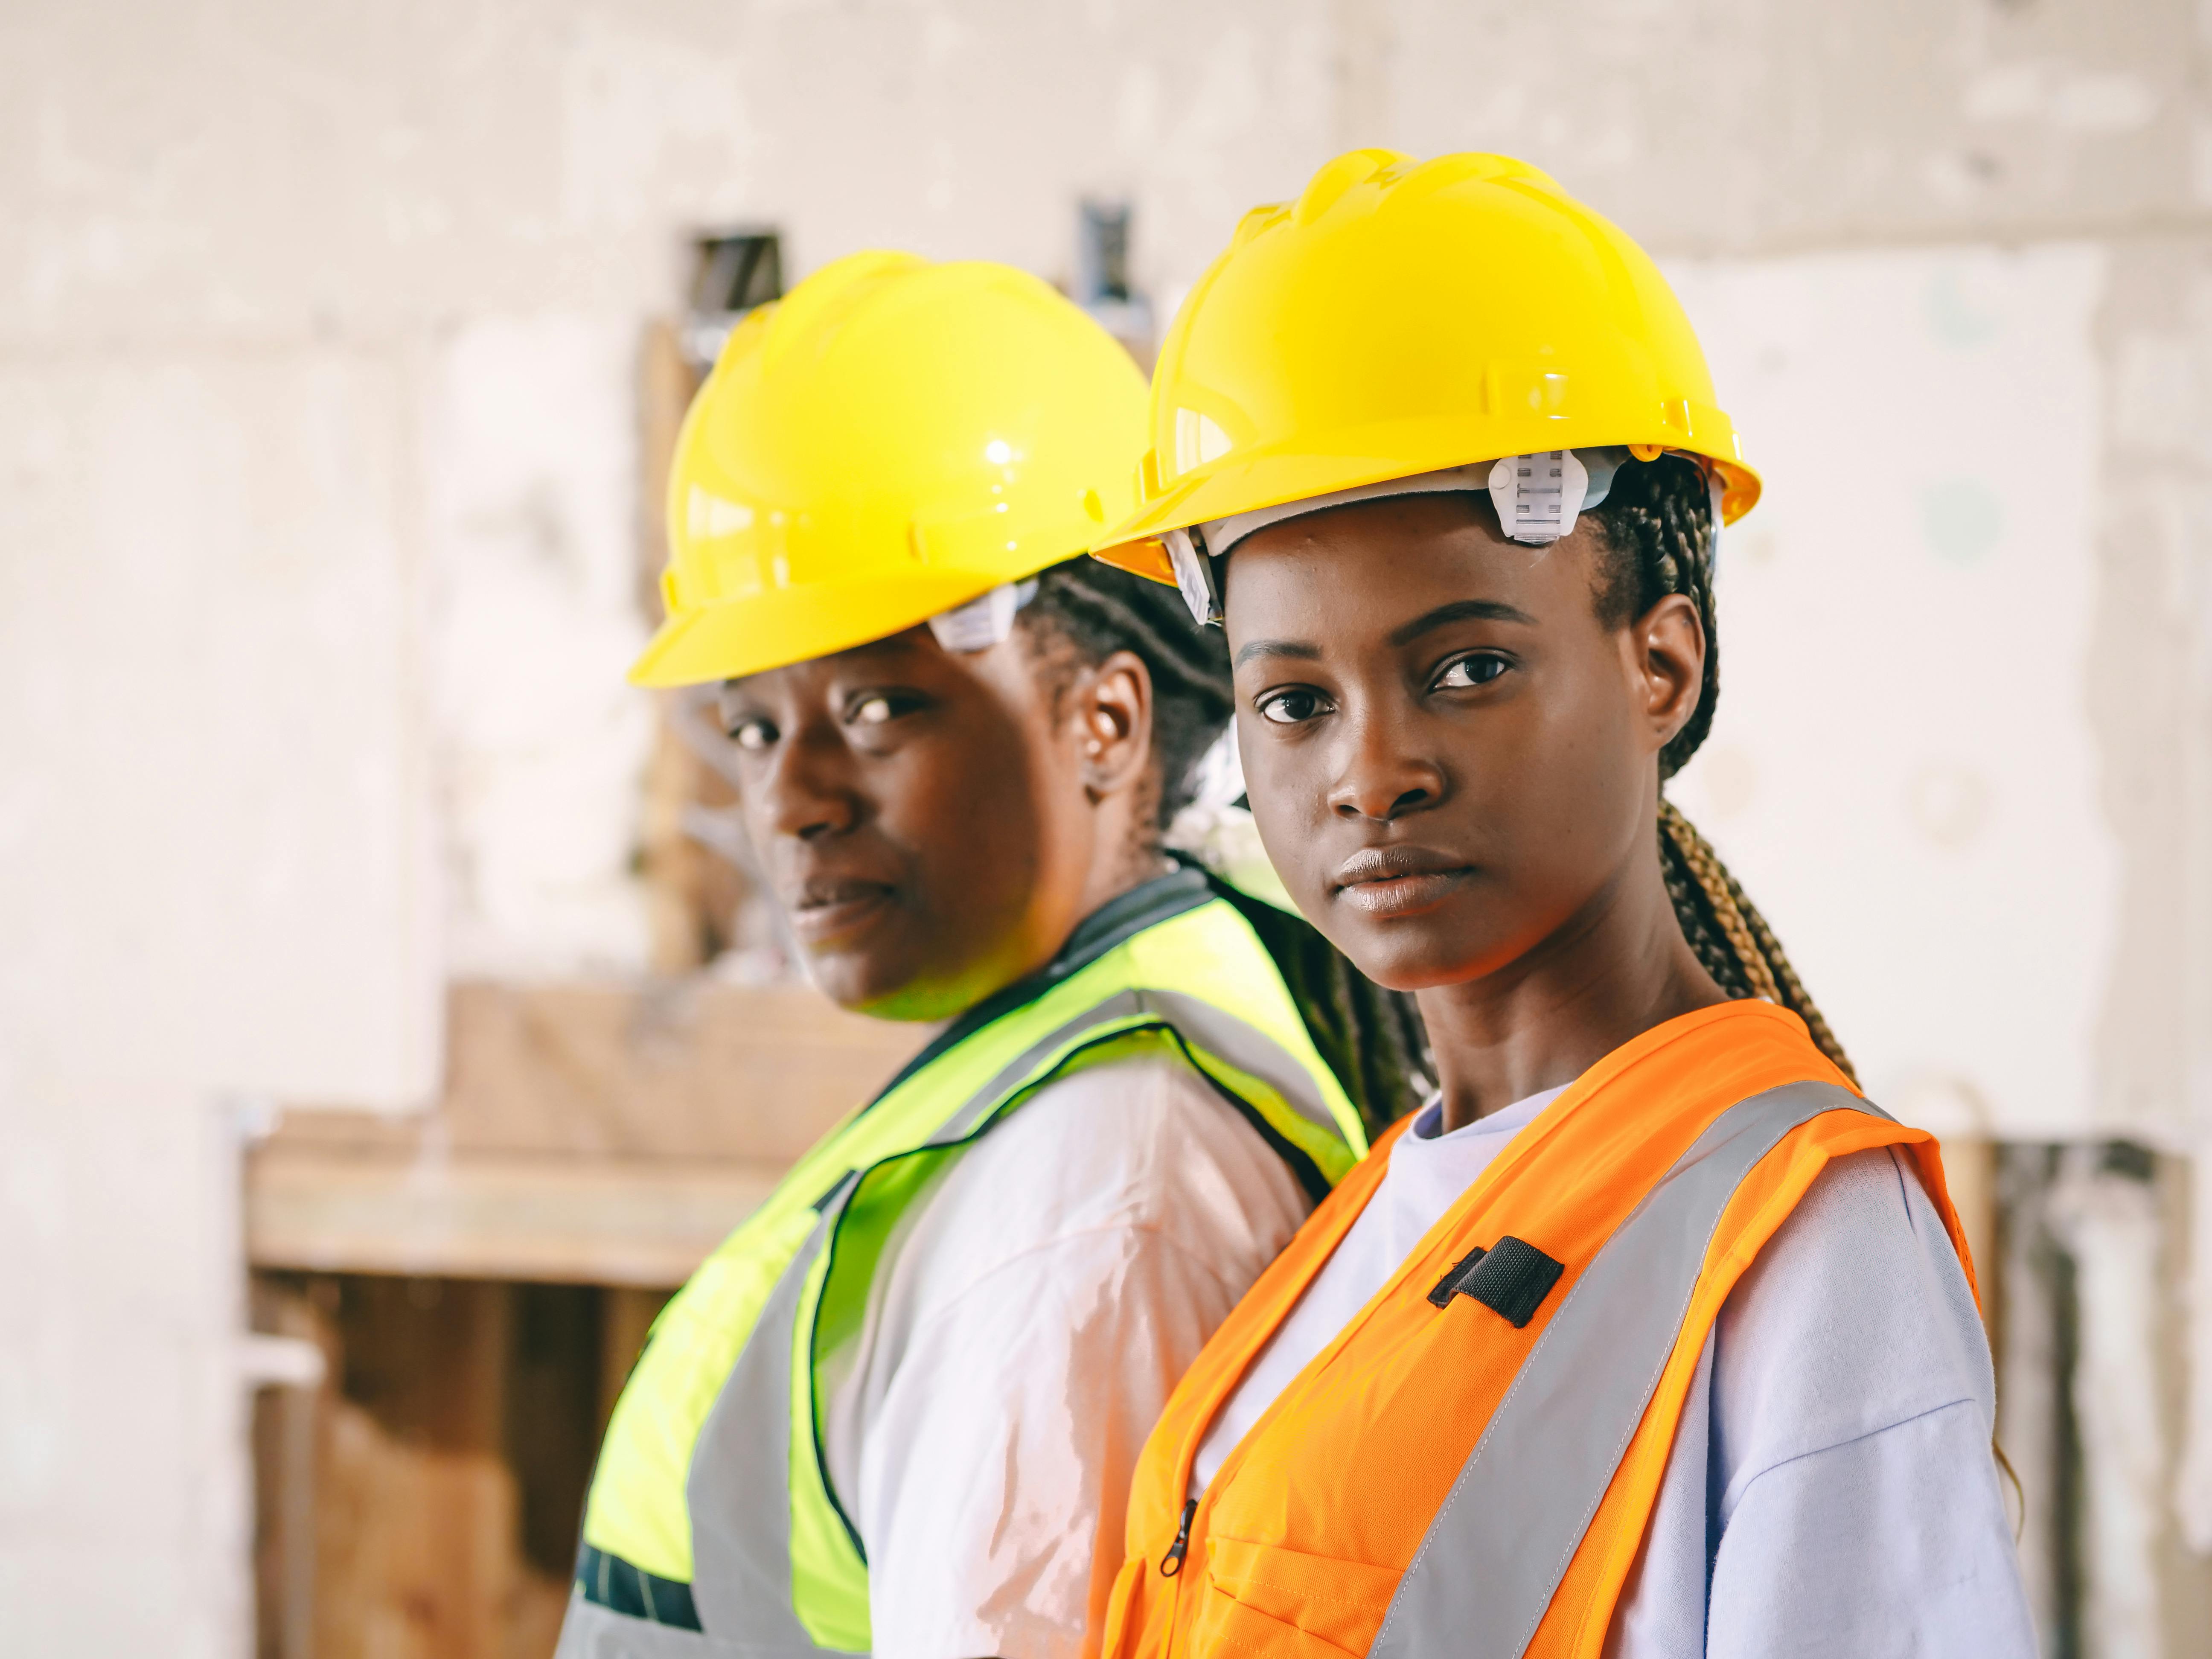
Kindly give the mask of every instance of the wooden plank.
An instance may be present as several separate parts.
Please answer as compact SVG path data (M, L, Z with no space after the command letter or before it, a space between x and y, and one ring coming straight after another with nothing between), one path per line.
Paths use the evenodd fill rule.
M247 1187L246 1231L249 1261L257 1267L674 1288L772 1190L783 1166L763 1163L708 1164L477 1154L409 1158L355 1148L264 1148L255 1156Z
M805 987L740 988L688 981L665 986L461 984L451 994L449 1079L439 1105L420 1115L295 1110L248 1156L247 1249L256 1267L674 1287L767 1194L787 1166L886 1079L928 1036L927 1028L854 1017Z
M316 1340L331 1363L319 1387L263 1389L257 1405L257 1579L260 1659L548 1659L558 1638L585 1493L599 1441L605 1309L611 1297L653 1300L653 1293L432 1279L255 1273L251 1290L257 1325Z
M270 1146L332 1146L601 1157L789 1163L878 1087L927 1039L932 1028L851 1015L805 986L736 987L695 978L641 987L618 983L457 984L449 996L447 1078L441 1099L428 1115L383 1115L311 1109L288 1111Z
M314 1617L315 1659L474 1659L477 1656L542 1656L550 1651L566 1578L531 1570L520 1555L517 1478L504 1456L513 1293L504 1285L422 1280L350 1279L342 1282L334 1321L343 1362L339 1387L325 1393L327 1419L318 1480L318 1554Z

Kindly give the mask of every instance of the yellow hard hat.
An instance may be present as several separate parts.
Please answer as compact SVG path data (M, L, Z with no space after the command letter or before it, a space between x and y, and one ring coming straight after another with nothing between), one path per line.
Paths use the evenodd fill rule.
M1761 488L1715 397L1701 349L1679 302L1650 258L1616 227L1567 196L1541 171L1500 155L1453 154L1421 162L1389 149L1360 149L1328 161L1295 202L1254 208L1180 310L1160 350L1152 387L1150 447L1140 462L1137 509L1093 544L1102 560L1164 582L1176 580L1164 536L1200 525L1400 478L1550 452L1621 447L1648 459L1673 450L1710 462L1729 523L1753 506Z
M636 684L671 687L737 677L848 648L916 625L1082 552L1103 526L1127 514L1145 425L1145 381L1124 349L1078 307L1032 275L988 262L933 264L905 253L868 252L833 263L739 324L687 416L677 444L669 488L670 557L661 581L668 617L629 673Z

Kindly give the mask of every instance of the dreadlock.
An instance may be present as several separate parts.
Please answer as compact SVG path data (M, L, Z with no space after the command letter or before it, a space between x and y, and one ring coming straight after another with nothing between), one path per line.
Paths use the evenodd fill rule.
M1707 642L1699 697L1688 721L1660 753L1662 784L1686 763L1710 732L1719 690L1719 650L1713 599L1711 497L1705 479L1692 463L1666 455L1653 462L1626 464L1617 471L1606 501L1590 514L1602 531L1603 556L1598 592L1599 618L1609 628L1623 626L1669 594L1682 593L1695 605ZM1674 805L1662 799L1658 835L1662 874L1684 935L1711 977L1733 998L1763 997L1798 1013L1822 1052L1856 1081L1852 1066L1765 921L1710 845Z
M1233 681L1225 637L1219 629L1194 628L1177 592L1085 557L1072 560L1042 572L1037 593L1019 614L1021 626L1042 663L1097 667L1115 651L1131 650L1145 661L1152 683L1155 809L1146 827L1154 849L1170 821L1194 799L1200 762L1224 730L1234 711ZM1250 924L1278 967L1316 1048L1346 1090L1372 1134L1417 1107L1429 1091L1426 1034L1413 997L1374 985L1304 920L1231 889L1224 894Z

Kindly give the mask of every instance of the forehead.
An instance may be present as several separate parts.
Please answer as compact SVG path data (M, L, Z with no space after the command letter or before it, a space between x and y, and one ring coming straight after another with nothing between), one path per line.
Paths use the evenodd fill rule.
M1239 543L1224 562L1224 605L1231 640L1297 617L1308 630L1362 632L1460 599L1495 599L1538 616L1571 599L1587 610L1595 577L1595 521L1585 519L1568 538L1542 546L1515 543L1500 535L1488 498L1468 491L1394 497L1346 505L1273 525Z
M891 678L911 679L954 672L953 659L937 643L926 627L917 627L866 644L722 682L725 694L741 697L803 693L807 688L863 680Z

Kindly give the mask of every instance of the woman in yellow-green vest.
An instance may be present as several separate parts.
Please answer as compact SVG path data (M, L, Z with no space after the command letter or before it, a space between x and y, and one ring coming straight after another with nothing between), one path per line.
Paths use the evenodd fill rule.
M1403 1107L1420 1039L1407 1007L1361 980L1301 921L1164 853L1164 830L1200 786L1233 772L1214 751L1230 710L1226 653L1181 623L1172 594L1078 556L1103 525L1128 510L1144 422L1142 380L1117 344L1043 283L1005 267L866 253L838 262L740 325L688 417L671 480L667 619L633 675L647 686L714 686L755 857L815 983L844 1006L884 1018L946 1022L912 1064L807 1155L664 1310L615 1410L589 1497L562 1656L1077 1654L1114 1577L1130 1464L1176 1376L1310 1209Z

